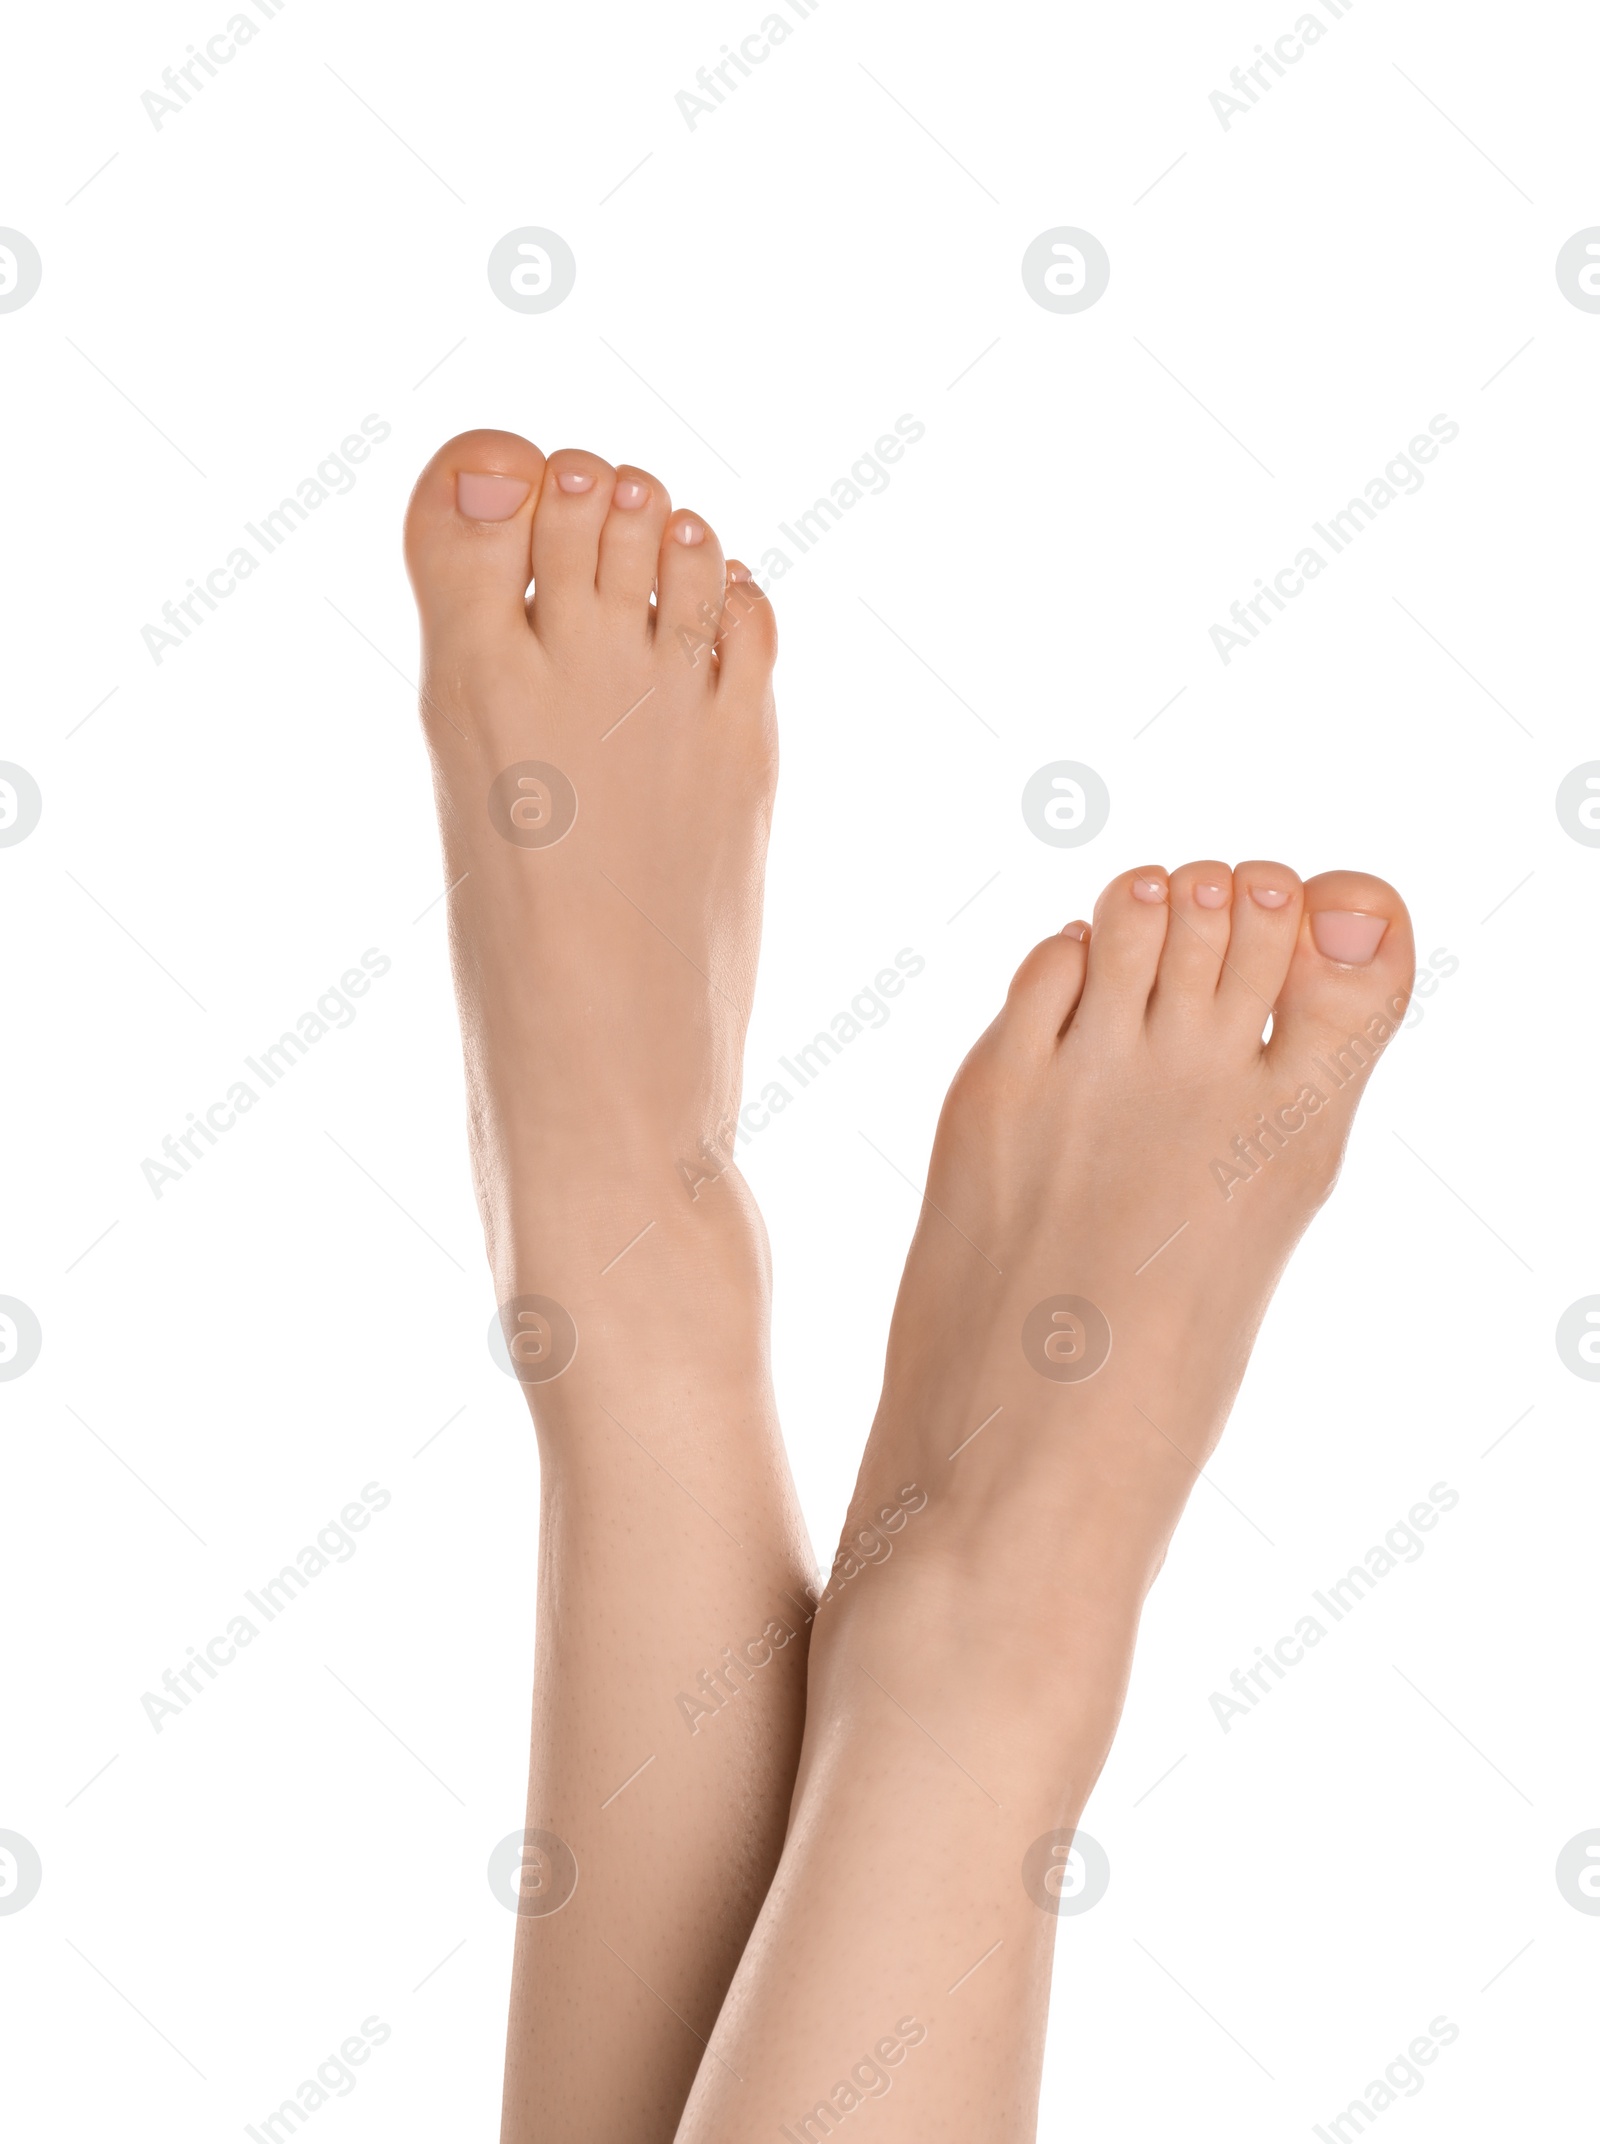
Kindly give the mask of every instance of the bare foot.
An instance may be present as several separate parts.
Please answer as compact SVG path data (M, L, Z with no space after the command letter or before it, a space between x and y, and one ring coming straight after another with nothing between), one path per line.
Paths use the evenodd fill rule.
M566 449L549 458L514 434L484 431L453 439L422 472L407 519L406 552L423 626L422 710L434 765L451 907L451 938L467 1065L474 1168L500 1300L526 1292L560 1295L566 1269L622 1248L613 1222L637 1212L637 1226L691 1209L726 1167L759 941L763 866L777 761L771 675L777 640L770 606L700 515L672 508L665 486L644 471ZM603 1220L604 1234L577 1234L585 1214ZM559 1222L545 1258L535 1248L542 1230Z
M423 719L433 757L465 1056L472 1164L504 1331L540 1435L538 1636L526 1833L496 1826L517 1918L503 2122L504 2144L667 2144L781 1847L803 1716L810 1555L782 1452L767 1366L768 1266L764 1230L729 1152L759 939L763 866L776 765L771 609L697 514L675 511L657 478L574 451L545 457L516 435L476 431L445 446L418 480L405 545L423 625Z
M960 1067L941 1115L921 1218L893 1319L882 1407L862 1471L862 1512L889 1476L914 1475L933 1496L920 1539L955 1538L1026 1468L1034 1524L1056 1563L1072 1538L1130 1560L1124 1575L1148 1586L1195 1475L1219 1437L1273 1287L1298 1238L1333 1186L1364 1079L1404 1016L1414 967L1409 917L1393 888L1357 873L1326 873L1303 886L1285 865L1200 863L1128 873L1105 889L1092 928L1078 922L1035 948L1017 972L1003 1010Z
M884 1388L827 1600L813 1629L805 1742L784 1854L695 2085L679 2144L731 2144L751 2135L826 2136L870 2096L878 2144L1014 2144L1033 2135L1056 1920L1050 1886L1116 1729L1142 1605L1196 1476L1220 1434L1266 1304L1293 1246L1333 1184L1365 1077L1406 1011L1413 944L1404 904L1382 881L1342 872L1301 883L1284 865L1204 863L1128 873L1105 890L1092 927L1074 924L1027 956L1001 1013L962 1065L946 1102L889 1343Z

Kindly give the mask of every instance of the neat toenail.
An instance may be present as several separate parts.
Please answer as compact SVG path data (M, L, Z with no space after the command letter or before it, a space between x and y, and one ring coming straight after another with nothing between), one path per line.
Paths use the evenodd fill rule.
M497 474L459 472L457 479L457 508L465 518L485 522L497 522L513 517L527 497L531 486L527 481Z
M728 578L731 583L749 583L753 578L751 569L736 560L728 565Z
M1229 896L1227 887L1213 883L1197 884L1194 889L1194 901L1204 909L1216 910L1227 904Z
M1311 930L1317 949L1327 958L1347 965L1364 965L1372 960L1387 929L1387 920L1381 917L1355 912L1326 911L1312 915Z
M649 497L649 486L635 479L619 478L614 489L613 504L619 508L627 510L635 509L643 505Z
M1080 942L1088 940L1090 926L1086 921L1076 920L1063 927L1059 935Z
M1287 891L1269 886L1258 886L1251 889L1251 897L1257 904L1269 909L1277 909L1287 904L1290 897Z
M707 533L705 525L691 519L687 519L677 524L674 533L677 540L687 546L696 545L704 541Z
M592 488L595 481L593 476L582 471L570 470L559 473L557 477L558 487L568 493L582 493Z
M1166 886L1161 880L1147 878L1135 878L1132 882L1131 891L1134 898L1146 903L1160 903L1166 898Z

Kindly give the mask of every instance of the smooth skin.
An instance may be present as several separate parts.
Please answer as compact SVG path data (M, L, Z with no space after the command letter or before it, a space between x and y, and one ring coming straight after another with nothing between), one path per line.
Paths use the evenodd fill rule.
M727 1152L759 942L764 858L776 769L772 611L700 516L675 509L658 478L572 450L550 456L508 432L472 432L442 447L416 484L405 547L423 625L422 713L435 774L466 1071L471 1159L498 1304L533 1295L562 1305L579 1337L568 1368L527 1388L541 1450L537 1647L527 1826L562 1840L577 1863L577 1890L553 1913L562 1874L547 1854L530 1856L516 1928L502 2138L515 2144L652 2144L670 2137L780 1850L802 1725L812 1557L784 1459L768 1371L769 1260L759 1214ZM496 778L525 763L559 769L577 800L571 829L547 847L518 846L490 813ZM534 789L522 814L537 832L548 794Z
M1384 882L1344 871L1302 882L1276 862L1145 867L1112 882L1095 911L1030 952L947 1097L889 1341L884 1388L825 1601L812 1620L811 1560L780 1443L767 1363L769 1269L761 1221L731 1159L776 761L771 607L649 473L491 432L452 440L418 481L406 535L424 635L423 717L434 759L467 1073L472 1161L498 1300L555 1299L579 1335L561 1375L527 1384L543 1461L529 1826L564 1841L581 1873L554 1913L550 1857L531 1857L514 1963L502 2144L743 2144L752 2137L824 2138L869 2100L878 2143L1014 2144L1033 2136L1056 1921L1028 1868L1065 1843L1104 1761L1120 1713L1142 1606L1198 1471L1218 1440L1279 1272L1335 1180L1357 1099L1407 1006L1414 956L1405 905ZM523 764L558 768L578 807L558 841L520 846L491 808L496 782ZM522 823L550 827L551 793L536 784Z

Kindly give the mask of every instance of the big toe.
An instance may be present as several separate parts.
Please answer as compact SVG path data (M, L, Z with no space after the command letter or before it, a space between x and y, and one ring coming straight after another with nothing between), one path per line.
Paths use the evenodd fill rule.
M544 470L544 455L519 434L478 429L454 437L433 456L416 483L406 517L404 545L407 566L425 628L436 632L468 612L477 628L490 620L517 631L526 631L524 600L531 574L531 528Z
M1270 1054L1289 1073L1306 1074L1312 1056L1352 1077L1366 1069L1398 1028L1409 1001L1414 969L1414 944L1408 909L1396 890L1382 880L1355 872L1337 871L1319 875L1306 883L1299 931L1287 975L1274 1007Z

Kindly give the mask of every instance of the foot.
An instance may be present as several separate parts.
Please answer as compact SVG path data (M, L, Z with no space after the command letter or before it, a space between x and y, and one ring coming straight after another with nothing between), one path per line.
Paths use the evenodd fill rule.
M643 470L568 449L547 457L518 435L480 430L451 440L421 474L406 522L406 555L423 625L422 715L434 765L467 1074L473 1166L500 1301L531 1293L568 1299L647 1224L686 1226L742 1202L737 1177L725 1178L758 948L763 866L777 761L771 678L777 640L769 604L698 513L673 507L664 484Z
M475 431L443 447L418 480L405 545L423 625L422 713L435 773L466 1070L471 1156L503 1329L540 1432L539 1603L527 1831L516 1922L503 2144L667 2144L782 1844L804 1709L806 1626L798 1602L812 1564L779 1439L767 1365L768 1267L761 1221L729 1156L759 937L762 875L776 764L771 609L701 516L674 509L659 479L578 451L545 456L514 434ZM604 2061L593 2059L598 2018L615 2028Z
M930 1549L941 1546L1025 1611L1052 1610L1049 1576L1136 1608L1158 1567L1191 1486L1219 1437L1270 1295L1296 1241L1333 1185L1366 1076L1404 1016L1414 968L1410 924L1400 896L1379 880L1339 871L1302 883L1281 864L1204 862L1128 873L1107 887L1094 916L1035 947L1016 975L1004 1009L962 1065L941 1115L924 1208L894 1316L883 1397L850 1527L868 1525L885 1492L913 1479L930 1493L929 1513L910 1522ZM971 1560L973 1528L1003 1527L1006 1556ZM1042 1588L1017 1602L1014 1576L1031 1543Z
M888 1348L885 1385L831 1585L813 1626L803 1753L783 1857L696 2083L679 2144L827 2133L870 2094L879 2144L1011 2144L1033 2135L1060 1882L1074 1828L1109 1747L1126 1684L1141 1607L1196 1476L1219 1435L1267 1301L1293 1245L1332 1185L1365 1078L1404 1014L1412 976L1412 937L1403 904L1381 881L1339 872L1302 884L1282 865L1205 863L1120 877L1102 895L1093 925L1072 924L1025 959L1002 1012L962 1065L944 1109Z

